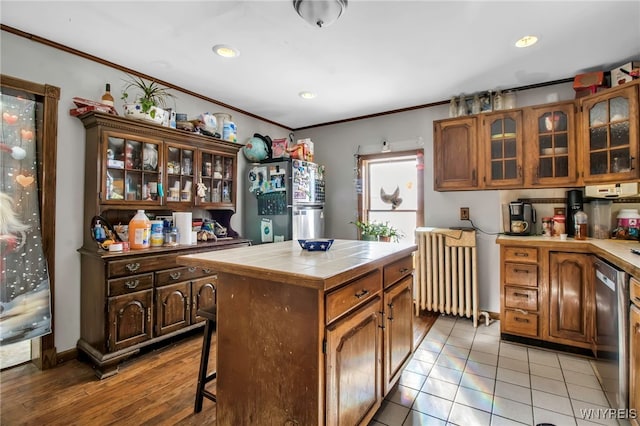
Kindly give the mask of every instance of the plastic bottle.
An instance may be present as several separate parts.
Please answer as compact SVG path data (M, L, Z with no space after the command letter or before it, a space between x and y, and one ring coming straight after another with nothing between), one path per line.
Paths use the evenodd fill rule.
M577 211L574 216L575 238L577 240L587 240L587 229L588 225L587 223L588 219L586 214L582 211Z
M144 210L138 210L136 215L131 220L128 227L129 233L129 237L130 249L144 249L150 247L150 239L151 223L147 216L145 215Z

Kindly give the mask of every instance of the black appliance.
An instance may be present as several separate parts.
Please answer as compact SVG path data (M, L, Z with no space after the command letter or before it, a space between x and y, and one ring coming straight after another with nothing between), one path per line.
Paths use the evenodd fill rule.
M575 218L574 216L576 212L583 210L583 194L582 190L571 190L566 192L566 200L567 204L566 211L566 225L565 229L568 236L575 237Z
M535 221L536 223L535 211L530 203L519 201L514 201L509 204L509 211L510 219L509 223L510 227L508 231L504 232L508 235L530 235L535 234Z

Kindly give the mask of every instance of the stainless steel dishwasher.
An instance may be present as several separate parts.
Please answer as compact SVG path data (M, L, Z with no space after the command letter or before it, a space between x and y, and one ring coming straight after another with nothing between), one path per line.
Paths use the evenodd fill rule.
M598 258L594 263L595 280L596 326L596 360L592 362L611 408L620 409L628 408L628 332L628 314L629 294L628 289L629 277L625 272Z

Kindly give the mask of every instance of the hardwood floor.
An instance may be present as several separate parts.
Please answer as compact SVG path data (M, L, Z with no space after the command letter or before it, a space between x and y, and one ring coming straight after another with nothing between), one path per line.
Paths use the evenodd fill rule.
M98 380L89 364L78 360L69 361L53 369L41 371L31 364L26 364L0 372L0 422L3 426L20 425L209 425L216 424L216 410L215 403L205 399L201 413L194 414L193 409L202 340L201 331L175 343L135 357L121 364L119 373L105 380ZM429 314L414 319L414 340L420 342L437 317ZM215 356L210 362L210 369L215 368Z

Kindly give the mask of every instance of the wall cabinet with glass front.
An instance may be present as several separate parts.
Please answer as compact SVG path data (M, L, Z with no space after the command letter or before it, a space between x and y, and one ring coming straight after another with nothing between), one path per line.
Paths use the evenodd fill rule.
M200 172L200 178L199 183L203 184L203 189L200 195L196 199L196 204L200 206L210 206L219 208L232 207L235 203L235 188L234 184L235 168L235 157L217 151L200 149L198 153Z
M236 160L241 145L205 136L108 114L91 112L80 116L86 130L86 159L85 190L87 226L92 218L106 210L160 210L187 211L196 206L212 209L235 210L235 196L237 176Z
M480 160L484 168L484 185L488 188L511 188L522 187L524 182L523 167L523 137L522 110L511 110L503 112L489 114L481 118L480 142L484 155Z
M640 176L638 163L639 147L639 134L638 91L640 86L639 82L625 84L582 99L581 104L581 124L584 168L583 173L584 183L616 182L638 179Z
M577 157L577 150L575 124L575 111L576 107L573 101L531 107L524 110L525 123L526 145L525 149L526 155L526 180L532 187L553 187L577 184L579 178L576 161Z

